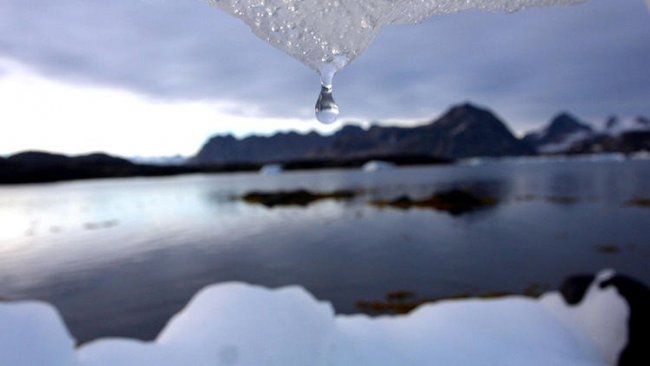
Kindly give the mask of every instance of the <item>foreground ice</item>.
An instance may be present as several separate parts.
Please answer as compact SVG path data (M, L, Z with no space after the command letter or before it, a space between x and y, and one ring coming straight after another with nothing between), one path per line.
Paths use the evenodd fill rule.
M625 301L614 287L599 288L598 283L613 275L604 272L590 287L583 301L577 306L568 306L558 293L549 293L538 300L516 296L492 300L465 300L445 301L420 307L410 315L373 318L361 315L351 316L335 316L331 304L318 301L300 287L288 287L274 290L238 283L229 283L207 287L196 295L184 310L173 317L155 341L148 342L126 339L103 339L87 344L76 350L73 342L56 310L49 305L31 302L0 303L0 365L20 366L25 365L158 365L374 365L613 365L627 340L626 327L629 311Z
M213 4L244 21L256 35L320 73L325 63L338 70L351 62L365 50L384 26L391 24L416 24L435 14L449 13L475 9L481 10L513 12L529 7L578 3L587 0L327 0L208 0Z

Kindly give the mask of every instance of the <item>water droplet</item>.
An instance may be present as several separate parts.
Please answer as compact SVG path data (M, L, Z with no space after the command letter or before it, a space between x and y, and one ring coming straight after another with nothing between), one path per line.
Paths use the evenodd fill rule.
M318 71L321 79L321 92L315 107L315 113L318 120L323 123L328 124L335 122L337 120L339 113L339 108L333 98L333 79L337 71L343 68L347 62L347 57L344 55L337 55L325 61L324 59Z
M339 113L339 108L333 98L332 91L332 87L328 86L322 85L321 92L316 104L315 111L316 118L322 123L326 124L330 124L336 121L338 117Z

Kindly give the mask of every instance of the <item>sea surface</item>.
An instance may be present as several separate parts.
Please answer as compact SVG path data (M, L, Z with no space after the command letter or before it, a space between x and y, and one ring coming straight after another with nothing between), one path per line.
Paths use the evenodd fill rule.
M153 339L172 315L180 310L198 290L209 284L238 280L271 287L300 284L320 299L330 301L338 313L369 311L358 306L360 301L382 301L388 292L411 291L418 298L431 299L498 292L521 293L528 289L554 289L568 275L612 268L650 284L650 207L629 204L631 199L650 198L650 161L487 161L479 164L404 168L370 173L357 170L331 170L283 173L278 175L232 174L100 180L0 187L0 299L41 299L57 306L74 336L82 342L109 335ZM408 195L414 199L457 187L498 199L497 205L460 215L429 209L377 208L367 202ZM347 188L361 193L349 201L324 200L305 207L263 207L236 198L252 190L276 191L303 188L319 193Z

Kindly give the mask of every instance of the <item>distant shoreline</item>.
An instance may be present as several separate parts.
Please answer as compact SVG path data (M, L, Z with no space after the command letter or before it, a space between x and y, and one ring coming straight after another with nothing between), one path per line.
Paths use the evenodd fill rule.
M64 155L42 152L23 152L0 160L0 185L10 185L59 182L64 181L115 178L144 177L156 177L208 173L211 174L241 172L258 172L266 163L242 163L166 165L138 164L125 159L115 157L101 153L69 157ZM369 156L340 159L316 159L268 162L281 165L283 170L289 171L300 170L312 170L332 168L361 168L367 161L378 160L389 162L397 166L452 164L453 160L424 155L383 155L381 156Z
M426 155L385 155L363 156L348 158L328 158L285 161L219 163L207 164L188 163L179 165L149 164L136 163L126 159L111 156L103 153L75 156L69 156L45 152L23 152L4 158L0 157L0 186L47 183L83 180L144 177L163 177L196 174L215 174L245 172L259 172L266 165L280 165L282 171L298 171L328 169L360 169L369 161L384 161L396 166L425 166L459 164L464 165L477 165L496 160L506 159L539 161L554 160L620 161L631 159L650 160L650 154L641 152L633 154L615 153L591 154L540 154L523 156L479 157L455 160Z

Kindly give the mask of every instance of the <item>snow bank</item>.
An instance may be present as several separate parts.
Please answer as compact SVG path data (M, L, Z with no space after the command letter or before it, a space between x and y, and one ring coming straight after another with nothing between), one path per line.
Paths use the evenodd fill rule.
M406 316L388 316L373 318L361 315L336 317L330 304L318 301L300 287L290 287L274 290L238 283L232 283L210 286L196 295L184 310L173 317L155 341L147 342L125 339L104 339L87 344L74 352L72 340L56 311L51 306L35 303L14 303L0 304L0 365L85 365L158 365L374 365L613 365L626 341L626 322L629 314L624 300L614 287L601 288L596 284L612 274L604 273L589 289L581 304L575 307L568 306L559 294L551 293L538 300L516 296L492 300L463 300L445 301L423 306Z
M562 297L556 293L549 293L542 297L540 301L548 309L569 329L573 331L576 336L586 335L591 343L596 346L604 359L610 364L616 364L619 355L627 343L628 332L627 321L630 315L629 307L624 298L622 298L615 287L598 288L601 283L615 276L614 271L602 271L590 286L582 302L574 307L567 307Z
M208 0L214 5L243 20L259 37L319 72L324 63L328 63L339 69L352 61L364 51L383 27L390 24L412 24L417 23L435 14L448 13L474 9L496 11L517 11L528 7L576 3L587 0L335 0L331 1L313 0Z
M512 297L496 300L449 301L423 307L407 317L372 319L360 316L336 319L340 334L339 343L342 350L335 353L333 365L538 365L602 365L606 364L594 348L561 324L537 301L521 297Z
M60 366L75 365L74 341L68 332L58 312L51 305L35 302L0 303L0 365L5 366L37 365Z
M326 303L319 303L309 294L301 288L293 287L271 290L239 283L229 283L209 287L199 292L184 310L172 318L155 341L148 343L130 340L99 340L82 347L79 352L79 360L82 365L104 365L108 366L135 365L190 365L194 366L211 365L321 365L334 332L334 315L332 307Z

